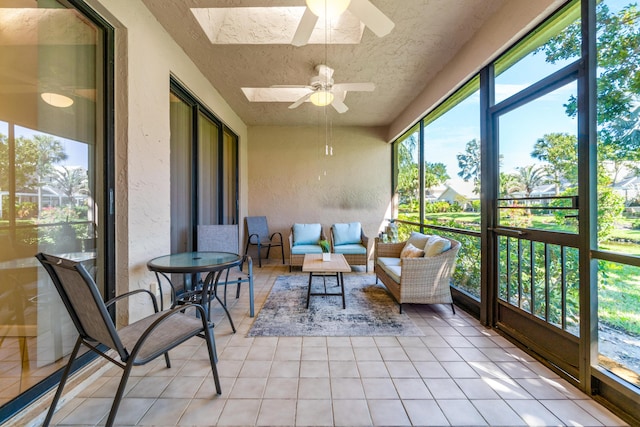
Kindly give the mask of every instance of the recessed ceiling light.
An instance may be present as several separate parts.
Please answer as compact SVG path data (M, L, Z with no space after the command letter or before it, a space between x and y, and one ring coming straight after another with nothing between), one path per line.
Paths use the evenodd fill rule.
M41 92L41 97L46 103L55 107L64 108L71 106L75 102L71 98L64 95L59 94L51 92Z

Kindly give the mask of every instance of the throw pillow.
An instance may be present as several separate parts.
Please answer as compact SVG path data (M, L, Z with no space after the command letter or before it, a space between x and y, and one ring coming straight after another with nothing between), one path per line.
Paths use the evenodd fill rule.
M407 243L402 250L400 256L400 258L406 258L421 257L425 254L423 250L416 247L412 244L411 243Z
M407 242L418 248L424 248L428 240L431 236L432 235L427 235L417 232L413 231L415 232L412 232Z
M449 240L436 235L432 235L428 240L424 248L424 257L432 257L440 254L450 249L451 247L451 243Z

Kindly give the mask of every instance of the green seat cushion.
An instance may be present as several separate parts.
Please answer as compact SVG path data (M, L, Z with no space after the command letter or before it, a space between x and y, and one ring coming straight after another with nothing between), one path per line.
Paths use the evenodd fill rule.
M360 243L361 241L361 224L358 222L351 223L339 223L333 225L334 242L334 246L346 245Z
M293 227L293 246L302 245L316 245L321 238L322 230L321 224L299 224L295 223Z

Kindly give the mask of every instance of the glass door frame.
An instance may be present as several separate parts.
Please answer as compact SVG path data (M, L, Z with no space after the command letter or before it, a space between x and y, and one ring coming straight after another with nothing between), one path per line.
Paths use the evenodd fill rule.
M99 283L103 283L105 287L104 292L105 300L114 297L116 292L115 281L116 274L115 261L115 154L114 150L115 120L114 80L115 42L115 32L114 27L81 0L64 0L70 7L75 9L102 31L101 49L103 53L103 62L101 88L104 95L104 103L101 116L102 126L98 129L104 141L103 153L101 153L104 184L102 192L105 208L101 210L100 220L103 225L103 236L98 241L102 244L97 248L98 264L104 266L95 280ZM58 385L65 366L0 407L0 424L10 419L36 401ZM76 359L71 373L77 372L98 356L92 352L87 352ZM115 321L115 308L108 310Z

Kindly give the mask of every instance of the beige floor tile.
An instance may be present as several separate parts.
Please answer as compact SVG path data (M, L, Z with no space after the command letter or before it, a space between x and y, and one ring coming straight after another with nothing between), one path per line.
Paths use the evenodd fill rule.
M322 378L330 376L329 365L329 361L304 361L304 360L300 362L300 377L303 378L307 377L310 378Z
M271 361L261 360L246 360L243 365L238 375L239 378L264 378L268 377L271 367Z
M262 398L266 386L267 378L238 378L229 394L229 399L250 399L254 398L257 399Z
M538 426L542 427L547 426L558 426L563 424L555 415L539 402L536 400L528 399L530 400L506 400L506 402L518 415L521 418L530 426Z
M300 378L298 389L298 399L331 399L331 391L329 378Z
M298 378L284 378L270 377L267 381L266 388L264 394L264 399L296 399L298 392Z
M369 414L369 409L366 400L333 400L334 426L345 426L349 427L364 426L369 426L373 424Z
M470 401L463 399L457 399L453 400L437 400L438 405L452 426L486 426L488 424L481 414L477 410Z
M298 378L300 371L300 361L273 361L269 375L271 377L293 377Z
M438 400L441 399L466 399L465 395L454 380L450 379L428 378L429 379L424 379L424 381L434 398Z
M314 400L298 399L296 409L296 426L330 426L334 425L332 403L330 399L320 400Z
M257 419L261 404L261 399L228 399L219 417L216 425L221 426L252 426L256 424Z
M356 361L333 361L333 360L329 362L329 370L331 378L359 378L360 376L357 365Z
M357 365L361 378L384 378L390 376L385 363L380 361L358 361Z
M580 406L575 403L574 401L566 399L560 400L538 400L543 405L566 425L598 426L602 426L602 423L592 416Z
M401 400L369 400L368 402L370 411L370 415L374 424L374 425L387 426L410 426L411 422L405 410Z
M367 399L393 399L397 400L399 397L394 382L389 378L362 378L362 384L364 389L365 395Z
M256 424L258 426L291 426L295 425L296 409L297 403L295 399L275 399L271 400L264 400L261 406Z
M511 427L526 426L527 424L522 418L518 416L516 412L503 401L504 400L472 400L473 404L490 426L494 427L501 426Z
M413 364L412 362L393 361L389 362L385 362L388 370L392 378L416 378L420 377L420 375Z
M449 425L448 421L435 400L403 400L403 404L412 424L416 426L436 426L440 427Z
M140 425L178 425L179 420L185 411L191 401L190 399L183 399L172 398L168 399L159 399L154 402L147 412L139 422Z
M331 388L331 394L333 399L349 399L356 400L365 398L364 390L360 378L331 378L330 382Z
M473 369L473 367L466 362L441 362L442 366L447 372L451 378L479 378L479 374Z
M418 378L394 378L393 382L401 399L432 399L432 395L424 381Z
M178 423L179 426L209 426L216 425L226 402L226 400L220 399L192 399Z

